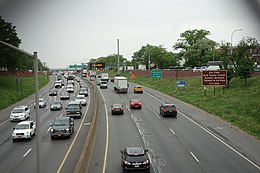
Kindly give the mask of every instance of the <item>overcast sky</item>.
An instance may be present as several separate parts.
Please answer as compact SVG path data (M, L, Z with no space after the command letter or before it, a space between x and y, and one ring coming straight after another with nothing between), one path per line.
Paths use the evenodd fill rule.
M37 51L42 62L46 62L47 66L51 68L66 67L71 64L88 62L92 58L96 58L113 54L117 54L117 39L120 39L120 52L125 58L130 59L134 52L138 51L141 47L150 44L156 46L162 45L169 51L173 51L172 47L180 37L180 33L187 30L198 29L204 29L210 31L211 35L207 37L219 43L222 41L227 42L231 42L231 33L237 29L242 29L242 31L235 32L233 36L233 45L235 45L244 37L249 36L255 38L260 42L260 4L259 0L40 0L0 0L0 15L6 21L11 23L17 27L18 36L22 41L21 48L28 52L32 52ZM247 1L252 1L256 4L248 4Z

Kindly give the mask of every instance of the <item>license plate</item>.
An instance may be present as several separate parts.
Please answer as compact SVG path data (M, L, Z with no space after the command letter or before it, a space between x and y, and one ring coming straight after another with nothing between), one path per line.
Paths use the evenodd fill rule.
M138 168L139 166L140 165L135 165L135 168Z

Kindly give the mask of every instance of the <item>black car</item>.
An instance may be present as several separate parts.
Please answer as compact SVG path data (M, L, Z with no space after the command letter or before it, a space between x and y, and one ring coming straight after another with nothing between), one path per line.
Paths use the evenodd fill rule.
M49 96L56 96L57 94L57 90L55 89L51 89L49 92Z
M117 114L124 114L124 109L123 105L119 104L113 104L111 107L111 111L112 115Z
M160 105L159 110L160 114L164 117L165 116L171 116L176 117L177 115L177 110L174 104L170 103L162 103L164 104Z
M67 117L57 117L51 124L50 135L52 140L53 139L59 137L66 137L70 138L72 135L74 131L74 123L73 118Z
M149 173L150 171L150 162L146 152L149 150L145 150L141 147L126 147L125 149L120 151L121 153L121 164L123 172L134 171L147 172Z
M81 106L80 102L74 101L70 101L72 102L69 102L66 108L66 116L69 117L74 117L81 118L82 114L82 104Z
M61 101L59 101L55 100L55 102L54 100L50 106L50 109L51 111L56 110L61 110L62 109L62 105Z
M70 99L70 95L65 89L60 95L60 99L63 100L69 100Z

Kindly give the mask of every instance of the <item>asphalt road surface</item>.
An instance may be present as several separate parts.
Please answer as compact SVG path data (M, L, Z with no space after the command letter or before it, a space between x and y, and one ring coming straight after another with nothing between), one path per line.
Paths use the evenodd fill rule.
M109 89L100 89L100 102L98 131L95 145L89 170L88 172L95 173L117 173L122 172L120 159L121 155L119 151L128 146L141 146L149 150L148 153L151 160L151 172L160 173L170 173L174 172L183 173L213 173L217 172L226 173L234 172L239 173L253 173L260 172L259 159L260 153L260 148L259 141L243 133L232 126L209 114L192 106L150 89L145 88L143 94L133 94L133 84L131 84L127 94L118 94L113 91L113 83L109 82ZM163 102L172 102L177 106L178 114L176 118L163 118L159 113L159 105ZM110 106L115 103L122 103L125 108L124 115L111 115ZM142 102L142 109L136 109L134 110L129 108L129 101L134 98L139 98Z
M47 86L40 90L39 96L45 98L47 102L47 107L39 109L41 127L40 132L40 154L41 158L40 162L41 166L40 171L46 173L52 173L57 172L70 173L74 170L81 152L88 130L93 113L92 107L95 106L90 101L93 96L91 92L93 93L91 87L89 88L90 94L87 98L87 105L83 107L83 117L80 119L74 119L74 132L71 139L63 139L51 140L50 135L50 123L57 117L62 116L66 116L65 108L68 104L69 100L62 100L63 108L61 111L50 111L50 105L55 99L59 100L59 96L49 96L49 90L54 84L54 77L52 76ZM17 122L9 122L10 111L16 106L23 105L29 105L31 112L29 120L35 121L35 109L33 108L34 98L34 94L21 101L1 111L0 134L0 172L25 173L33 173L37 172L36 151L36 135L31 141L27 140L12 142L11 134ZM75 82L75 87L74 85L75 92L70 94L70 101L73 100L78 93L79 88L79 84ZM59 94L65 87L57 90Z

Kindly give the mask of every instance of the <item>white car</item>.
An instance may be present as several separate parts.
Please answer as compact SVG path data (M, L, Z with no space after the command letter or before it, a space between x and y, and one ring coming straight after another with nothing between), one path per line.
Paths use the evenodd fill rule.
M29 118L30 114L30 108L29 110L28 106L26 106L22 105L24 106L19 106L14 108L11 112L10 119L12 121L18 121L27 120L25 119Z
M55 88L61 88L62 86L62 82L60 81L55 81L55 85L54 83Z
M75 101L79 102L81 105L86 105L86 99L84 95L77 95L75 99Z
M31 140L32 136L35 136L36 128L36 126L34 122L32 121L23 121L19 123L18 123L14 129L14 131L12 133L12 139L14 142L19 139L27 139Z
M100 86L100 88L107 88L108 86L107 81L101 81Z
M67 86L66 91L69 93L73 93L74 91L74 87L70 86Z
M44 108L46 105L46 100L44 98L40 98L39 101L39 108ZM36 103L34 103L34 108L36 108Z

